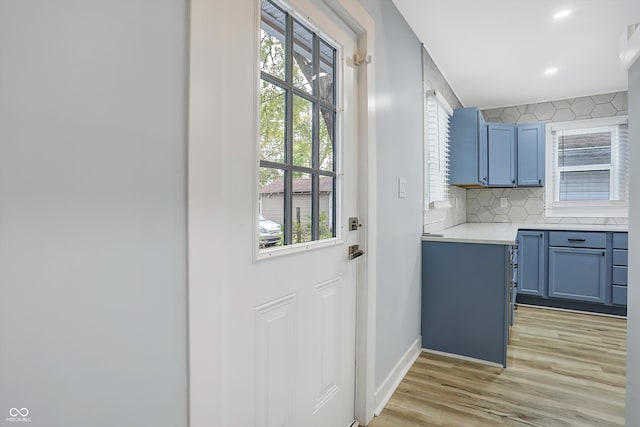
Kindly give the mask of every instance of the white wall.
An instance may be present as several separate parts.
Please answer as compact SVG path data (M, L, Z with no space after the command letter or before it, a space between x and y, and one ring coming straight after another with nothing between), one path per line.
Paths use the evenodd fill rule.
M640 377L640 368L637 362L640 358L640 287L634 285L640 282L640 193L632 190L630 194L629 221L629 273L628 304L627 358L626 425L631 426L640 425ZM630 149L630 189L640 188L640 137L640 60L637 60L629 73L629 127Z
M186 162L186 0L96 0L80 1L34 0L25 1L0 0L0 421L3 426L11 407L28 408L32 427L186 426Z
M376 92L375 96L377 127L377 213L378 217L376 315L376 387L380 385L405 353L420 335L420 301L421 273L420 238L423 222L422 213L423 193L422 148L423 133L422 122L422 73L421 44L390 0L360 0L362 4L374 20L376 29L376 51L371 66L375 67L376 79ZM398 180L401 176L407 180L407 197L402 199L398 198Z

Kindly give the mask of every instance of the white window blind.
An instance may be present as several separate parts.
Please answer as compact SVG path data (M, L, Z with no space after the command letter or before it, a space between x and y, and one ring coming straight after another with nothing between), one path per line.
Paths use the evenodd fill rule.
M622 216L627 205L628 195L628 127L626 117L609 118L550 124L551 154L548 158L548 181L551 185L547 190L547 206L546 214L550 216Z
M427 209L438 207L438 202L444 202L448 200L449 153L449 122L453 112L451 108L445 100L433 90L426 91L425 112L425 187L426 195L425 199Z

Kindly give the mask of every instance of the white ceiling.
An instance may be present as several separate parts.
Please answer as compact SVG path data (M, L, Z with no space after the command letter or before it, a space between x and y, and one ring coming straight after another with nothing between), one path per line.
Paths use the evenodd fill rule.
M627 89L627 74L619 64L620 40L628 24L640 22L640 0L392 0L426 48L464 105L488 108L555 100L618 91ZM572 14L560 21L552 19L555 12L571 8ZM550 67L559 68L556 74L548 76L543 72Z

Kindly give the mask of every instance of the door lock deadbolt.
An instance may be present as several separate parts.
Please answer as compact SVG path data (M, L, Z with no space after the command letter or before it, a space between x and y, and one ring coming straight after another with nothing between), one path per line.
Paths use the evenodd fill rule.
M350 217L349 220L349 230L352 231L357 231L359 227L362 227L362 224L360 224L358 218L356 217Z

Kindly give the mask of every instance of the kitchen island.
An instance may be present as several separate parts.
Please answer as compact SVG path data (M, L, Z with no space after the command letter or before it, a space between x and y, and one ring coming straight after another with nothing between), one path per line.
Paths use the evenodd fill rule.
M422 244L422 347L427 350L467 357L506 367L511 309L511 250L512 246L509 242L497 243L487 243L448 241L434 241L424 240Z

